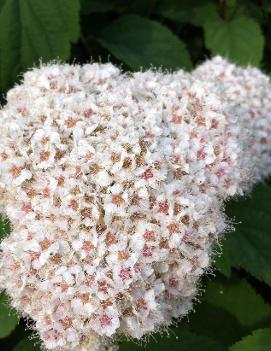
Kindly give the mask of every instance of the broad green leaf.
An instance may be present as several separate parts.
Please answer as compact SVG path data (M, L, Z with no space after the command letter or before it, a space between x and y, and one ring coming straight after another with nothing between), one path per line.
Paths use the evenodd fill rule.
M39 351L40 349L37 344L37 342L28 338L24 338L17 344L13 350L14 351Z
M219 54L241 65L245 65L249 64L254 65L259 65L263 55L264 42L264 38L259 25L254 19L246 16L234 17L230 20L226 21L220 17L215 6L209 3L208 7L204 6L197 10L197 20L202 23L204 30L206 47L214 54Z
M250 335L244 338L240 341L230 347L229 351L270 351L271 347L271 331L270 327L265 329L260 329L255 331Z
M244 328L234 316L223 308L217 307L208 303L205 301L199 305L195 307L195 313L189 313L187 322L184 320L181 321L178 327L179 330L184 330L189 331L198 335L203 335L215 340L221 344L227 347L233 343L237 341L243 336L247 334L247 328Z
M255 188L251 195L246 198L242 198L237 201L231 201L227 206L227 210L226 211L230 218L234 218L236 223L236 231L228 235L228 239L230 251L230 261L232 266L238 268L242 268L260 280L262 280L271 286L271 198L271 187L266 184L258 184Z
M222 21L210 23L205 25L205 32L206 46L215 54L219 54L227 57L241 65L245 65L249 64L254 65L259 65L263 55L264 39L259 25L253 18L241 17L232 20L229 22Z
M0 8L0 89L5 90L12 84L20 72L38 63L40 59L44 62L54 59L58 59L65 60L69 58L71 42L75 42L79 34L79 0L44 0L40 1L32 0L2 0Z
M159 0L155 12L160 15L176 22L185 23L189 22L190 23L196 24L195 17L195 9L198 7L209 3L209 0L181 0L183 1L175 0Z
M185 23L191 23L195 25L202 26L205 21L209 21L213 19L213 17L217 18L217 10L218 6L211 0L181 0L183 1L175 0L160 0L157 4L156 13L164 17L176 22ZM225 6L227 1L224 1ZM234 6L232 5L228 4L228 6ZM237 0L230 0L235 1Z
M218 7L213 2L209 1L205 2L203 2L198 6L196 6L193 11L194 15L194 16L193 20L194 24L199 26L204 27L205 23L208 22L215 22L220 18L218 14Z
M18 319L14 311L8 306L7 302L7 298L3 293L1 294L0 295L0 339L6 337L15 329L18 322Z
M183 68L191 69L191 62L185 44L166 27L155 21L134 15L127 15L121 17L106 28L100 35L98 39L101 45L106 48L116 57L124 62L133 69L148 68L152 65L156 67L161 67L170 69Z
M228 278L230 278L231 274L231 265L229 255L230 255L229 244L227 239L224 239L222 243L220 245L220 255L215 258L215 266L218 270L221 273Z
M144 350L149 351L169 350L176 351L182 350L183 351L199 351L197 350L206 351L226 351L225 347L221 345L216 341L208 337L204 336L200 336L194 333L189 332L185 331L181 332L177 332L179 331L174 329L169 331L169 335L154 335L150 342L145 345ZM137 345L131 342L125 342L120 345L120 351L138 351L142 350L142 346Z
M262 297L258 295L249 283L244 280L237 280L236 282L230 281L225 280L217 280L208 284L208 286L204 298L208 303L217 307L220 307L227 311L236 317L240 323L245 326L252 326L265 321L271 321L271 306L265 303Z

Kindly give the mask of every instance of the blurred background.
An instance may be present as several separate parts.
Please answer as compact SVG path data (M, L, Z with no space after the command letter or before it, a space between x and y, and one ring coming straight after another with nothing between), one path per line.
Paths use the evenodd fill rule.
M84 63L94 61L106 62L111 61L126 71L152 67L173 70L180 68L190 70L208 57L219 54L243 66L250 64L256 66L269 73L271 69L271 1L261 0L93 0L0 0L0 93L2 104L9 88L19 81L26 70L43 62L54 60L73 63ZM236 222L236 232L227 234L227 239L217 245L217 252L221 254L214 261L215 268L202 281L202 293L193 313L160 336L154 335L140 344L120 340L120 350L162 350L168 349L186 351L271 351L271 184L265 183L257 186L250 197L228 203L226 212ZM23 351L40 350L38 339L30 340L26 322L8 309L6 295L0 294L0 349L4 351ZM0 219L0 238L8 234L10 228L6 220Z

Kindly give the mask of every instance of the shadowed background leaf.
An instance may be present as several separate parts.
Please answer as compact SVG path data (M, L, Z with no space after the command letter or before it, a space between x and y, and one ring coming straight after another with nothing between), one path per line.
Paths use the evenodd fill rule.
M237 201L232 201L227 204L227 213L230 218L233 218L236 223L236 231L232 233L228 234L227 240L228 250L222 255L225 262L235 268L242 268L260 280L262 280L267 284L271 285L271 202L271 187L267 184L260 184L255 187L253 192L248 196Z
M15 312L9 308L7 297L6 297L4 293L0 294L0 339L4 338L10 334L16 327L18 323L18 318Z
M30 0L1 0L0 5L0 90L4 91L8 87L16 80L18 74L38 63L41 58L44 63L54 59L66 60L69 59L71 42L75 42L78 38L79 34L79 0L44 0L40 1Z
M271 342L271 329L261 329L253 332L252 335L246 337L232 346L229 350L230 351L268 351L270 350Z
M131 15L120 17L120 18L102 31L98 39L102 46L106 48L115 56L124 62L133 69L138 70L142 68L159 67L170 69L176 69L180 68L191 69L191 63L188 52L184 43L174 34L167 28L156 22L139 16Z

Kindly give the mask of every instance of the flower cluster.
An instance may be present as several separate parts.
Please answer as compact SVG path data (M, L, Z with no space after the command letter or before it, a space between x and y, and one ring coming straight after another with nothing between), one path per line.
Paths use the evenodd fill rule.
M243 151L241 155L243 167L246 167L250 162L249 173L252 181L257 181L262 179L271 173L271 145L270 141L271 133L271 86L269 77L262 73L259 69L251 67L243 68L230 63L226 60L218 56L206 62L200 66L193 72L193 76L197 79L202 80L208 80L211 91L215 91L223 104L223 110L225 111L228 121L237 120L242 132L234 136L239 144L243 144Z
M45 347L50 350L92 351L100 350L109 345L120 335L138 339L145 335L170 325L173 319L186 315L191 308L200 278L209 265L213 246L225 229L226 223L223 212L223 200L230 196L241 194L251 186L253 179L265 176L271 165L270 147L267 143L271 134L267 90L271 87L268 78L255 69L241 69L216 57L189 74L182 71L164 74L158 71L140 72L126 75L111 64L62 65L54 64L27 72L22 83L8 92L6 105L0 112L2 124L0 132L0 210L11 220L12 232L1 244L0 269L0 285L11 298L11 303L24 317L31 318Z

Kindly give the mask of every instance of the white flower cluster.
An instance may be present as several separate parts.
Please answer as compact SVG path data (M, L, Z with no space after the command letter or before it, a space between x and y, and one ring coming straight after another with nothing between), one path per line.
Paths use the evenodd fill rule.
M258 69L251 67L245 69L232 64L220 57L216 57L211 60L206 62L200 66L193 72L193 76L197 79L202 80L207 80L210 85L210 91L214 90L224 104L223 109L226 114L227 121L237 121L242 131L240 135L236 134L239 143L243 144L242 162L244 166L250 162L250 175L253 180L260 180L271 173L271 145L270 141L271 131L271 89L270 78L264 74Z
M0 209L12 222L12 233L1 242L0 271L0 286L11 298L11 303L24 317L31 318L46 349L81 351L101 350L122 335L138 339L171 324L173 318L183 317L191 309L200 277L209 265L213 246L225 229L226 223L223 212L223 199L247 191L255 179L261 179L271 168L271 121L270 83L268 78L256 69L241 69L220 58L214 58L190 74L180 71L166 75L158 71L140 72L126 75L111 64L61 65L55 64L35 69L25 74L22 84L9 91L6 105L0 112L1 125L0 134Z

